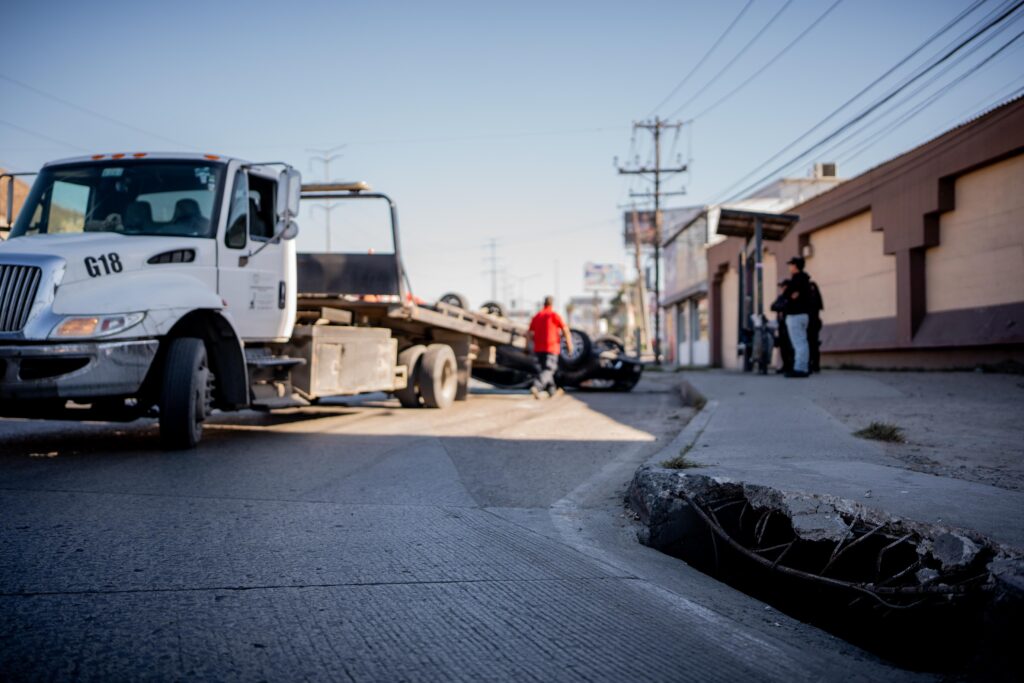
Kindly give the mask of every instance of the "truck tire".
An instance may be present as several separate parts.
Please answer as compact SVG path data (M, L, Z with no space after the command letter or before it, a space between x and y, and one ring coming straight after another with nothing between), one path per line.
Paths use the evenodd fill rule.
M398 365L406 365L408 382L405 388L394 392L395 396L403 407L410 408L417 408L422 406L422 402L419 387L419 373L421 365L421 359L427 349L424 345L414 345L404 350L398 354Z
M209 369L205 346L201 339L186 337L170 340L165 357L159 404L159 424L161 440L165 447L171 449L190 449L198 446L202 433L202 423L209 413L212 400L212 384L213 376Z
M468 300L464 295L453 292L449 292L440 297L439 301L446 304L460 308L465 310L469 310L469 305Z
M457 366L455 354L451 347L444 344L431 344L427 348L422 358L420 368L417 374L417 380L424 405L429 408L447 408L454 402L457 386Z

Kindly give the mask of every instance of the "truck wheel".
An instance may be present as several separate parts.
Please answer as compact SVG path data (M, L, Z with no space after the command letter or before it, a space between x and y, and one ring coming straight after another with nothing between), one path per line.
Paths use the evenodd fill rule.
M457 366L455 354L451 347L443 344L430 344L423 356L417 377L420 393L427 408L447 408L454 402L457 386Z
M165 447L172 449L188 449L196 447L202 435L202 423L208 414L212 400L212 374L209 369L206 350L202 340L195 338L178 338L170 341L165 358L159 405L159 422L161 439Z
M407 387L394 392L395 397L399 400L402 406L408 408L421 407L422 403L419 388L419 373L421 365L421 359L427 349L424 345L414 345L404 350L398 354L398 364L407 366Z

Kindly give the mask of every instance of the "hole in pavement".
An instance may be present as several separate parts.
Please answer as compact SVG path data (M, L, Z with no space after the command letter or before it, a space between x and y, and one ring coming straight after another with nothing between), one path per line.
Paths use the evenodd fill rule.
M1003 676L1020 665L1009 661L1020 647L1009 634L1019 633L1020 605L1019 594L1008 608L994 599L994 581L989 568L998 549L946 531L932 537L899 522L874 523L852 513L829 508L830 529L809 529L802 515L795 530L793 518L762 495L747 496L748 488L735 484L709 485L704 481L698 492L676 489L671 521L663 518L648 528L676 526L670 534L656 531L647 540L653 546L803 622L817 626L900 667L925 672ZM811 526L824 520L815 509L810 516ZM635 510L638 499L631 490Z

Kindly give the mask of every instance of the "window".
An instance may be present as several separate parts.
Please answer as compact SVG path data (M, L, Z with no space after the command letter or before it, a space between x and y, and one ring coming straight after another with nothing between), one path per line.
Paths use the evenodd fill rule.
M32 188L11 234L12 238L35 234L110 232L126 234L212 237L214 212L224 166L205 162L147 160L143 161L93 162L44 168Z
M249 226L249 234L253 239L262 240L270 239L275 234L275 209L274 205L276 182L256 175L251 175L248 180L249 186L248 196Z
M235 175L231 198L229 218L225 238L226 247L237 249L245 248L248 230L249 202L248 174L240 170Z

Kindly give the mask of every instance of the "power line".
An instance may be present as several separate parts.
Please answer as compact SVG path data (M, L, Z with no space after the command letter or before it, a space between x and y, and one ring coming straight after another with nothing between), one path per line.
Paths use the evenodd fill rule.
M85 152L90 151L72 143L55 138L4 120L0 120L0 124L13 128L29 135L80 151Z
M938 90L890 125L863 143L858 151L847 160L854 159L917 116L939 99L947 94L964 81L968 77L982 68L1018 40L1024 36L1023 30L1014 37L1008 41L983 60Z
M861 126L833 144L826 150L819 152L823 158L844 153L838 151L852 140L856 143L855 139L872 126L881 121L907 103L912 102L915 97L926 90L948 73L965 62L972 56L994 40L1010 26L1016 19L997 29L978 43L971 47L899 101L895 101L886 109L878 114L873 121L865 120ZM985 59L981 64L987 63L990 59L997 55L1017 39L1014 38ZM874 139L878 131L870 134L870 139ZM909 112L921 104L919 103L910 107ZM960 82L959 78L950 83L955 84ZM897 119L907 114L897 114ZM939 87L946 88L951 84ZM882 128L882 133L887 129Z
M787 0L784 4L745 46L701 88L688 100L670 114L665 118L671 118L675 117L687 107L709 88L751 48L785 11L788 7L792 4L793 0Z
M746 86L762 73L769 68L807 35L843 2L843 0L835 0L835 2L830 6L814 21L773 57L737 86L717 100L711 105L691 118L699 119L729 99Z
M887 78L893 73L916 56L930 44L947 32L987 0L976 0L973 4L961 12L895 64L854 95L844 102L813 126L749 172L726 190L718 194L718 199L723 197L758 172L783 155L792 147L804 140L831 120L842 111Z
M653 116L655 112L672 99L676 94L702 66L729 34L752 5L754 0L747 0L747 2L724 31L712 45L698 62L672 90L667 96L652 109L648 116Z
M147 130L80 105L57 95L47 92L36 87L13 78L4 74L0 74L0 78L14 84L31 91L41 96L113 124L183 147L190 149L196 148L181 142L152 131Z
M891 100L912 84L951 58L962 49L987 31L1005 20L1024 4L1024 0L1018 0L1011 8L1003 12L997 17L947 51L940 57L890 92L863 110L838 128L791 159L756 181L728 198L729 200L741 196L763 184L783 171L790 166L841 134Z

